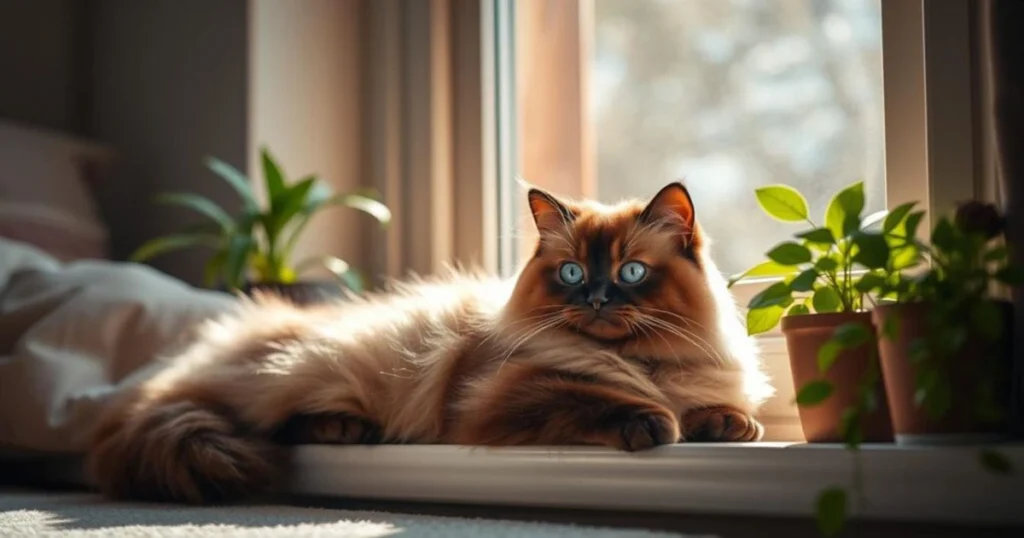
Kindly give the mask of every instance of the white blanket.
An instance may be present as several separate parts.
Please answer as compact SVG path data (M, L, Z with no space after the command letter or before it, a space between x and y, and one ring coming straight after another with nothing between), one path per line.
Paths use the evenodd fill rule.
M87 431L99 405L118 389L138 379L160 365L153 359L168 353L188 339L190 329L200 321L232 308L238 300L227 294L195 288L140 264L97 261L62 263L26 244L0 238L0 451L77 453L84 451Z

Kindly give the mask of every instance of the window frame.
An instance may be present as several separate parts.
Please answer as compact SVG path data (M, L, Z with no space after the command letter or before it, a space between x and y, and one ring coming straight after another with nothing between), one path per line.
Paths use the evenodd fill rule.
M978 112L976 77L972 65L972 33L978 20L969 0L909 0L891 1L879 0L881 9L885 175L886 207L890 209L908 201L920 200L928 211L920 229L930 230L930 215L947 213L957 201L977 196L982 175L993 169L984 162L984 154L976 139L982 117ZM521 127L515 108L517 96L516 73L516 8L536 9L536 3L514 3L510 0L484 0L489 6L490 28L485 29L491 37L495 60L493 66L497 112L495 121L498 163L495 179L498 183L497 209L500 231L521 230L524 223L516 167L522 148L517 147L516 129ZM801 439L787 350L779 327L757 337L767 370L776 384L777 394L764 408L761 418L769 424L769 438L777 440ZM506 232L497 235L498 266L506 277L514 274L517 255L528 239L511 240ZM769 278L740 281L731 290L743 314L748 300L776 280ZM562 47L577 47L581 58L588 58L589 34L582 27L575 32L564 32ZM594 0L576 0L579 25L590 24ZM586 84L578 83L580 101L586 104ZM579 143L581 154L573 158L587 159L588 145ZM547 87L559 87L559 81L545 80Z

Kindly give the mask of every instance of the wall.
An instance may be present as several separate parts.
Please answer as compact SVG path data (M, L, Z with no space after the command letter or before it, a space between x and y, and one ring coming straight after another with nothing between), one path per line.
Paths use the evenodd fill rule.
M111 229L113 257L125 257L147 238L177 230L183 222L195 217L184 210L154 206L152 196L164 190L193 191L211 197L231 211L239 207L232 190L203 166L204 156L214 155L241 168L248 162L248 3L244 0L97 0L90 4L91 64L93 97L88 128L93 137L113 147L119 154L112 177L102 183L98 194L102 212ZM173 275L198 284L208 251L192 250L155 259L153 265Z
M153 196L167 190L197 192L213 199L230 211L239 207L233 191L203 166L204 156L215 155L259 178L258 147L268 144L292 178L316 172L339 192L361 185L360 30L362 0L309 0L301 2L262 0L43 0L28 1L0 0L0 117L82 135L111 147L117 153L110 177L99 184L96 193L103 217L111 231L111 254L116 260L125 258L146 239L176 230L199 217L186 210L153 205ZM334 208L314 217L297 249L297 255L334 254L360 265L364 256L363 233L375 225L370 217L346 208ZM160 256L149 263L190 283L199 283L209 251L196 249Z
M80 128L76 105L79 88L76 83L76 41L78 37L74 20L81 10L74 0L35 0L29 1L1 0L0 5L0 117L55 130L75 131Z
M259 148L266 144L292 180L315 172L338 192L354 189L360 185L360 85L359 80L360 2L356 0L306 0L302 2L285 2L273 0L254 0L251 4L250 107L251 128L249 132L250 170L259 171ZM312 219L296 249L296 259L325 254L337 255L351 262L357 262L362 248L360 230L373 225L371 218L348 208L332 208L324 211Z

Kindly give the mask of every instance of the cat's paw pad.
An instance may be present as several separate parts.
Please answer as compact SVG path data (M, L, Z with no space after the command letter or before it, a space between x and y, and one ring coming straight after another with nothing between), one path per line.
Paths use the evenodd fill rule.
M621 443L618 448L628 451L635 451L648 449L658 446L677 442L680 436L677 421L669 414L654 410L643 409L633 412L621 427Z
M683 427L686 441L705 442L750 442L760 440L763 435L763 426L754 418L737 410L727 407L710 407L690 411L683 418Z
M279 434L279 439L284 442L292 444L372 444L380 442L380 429L376 424L363 418L341 413L329 413L327 414L301 415L292 418Z

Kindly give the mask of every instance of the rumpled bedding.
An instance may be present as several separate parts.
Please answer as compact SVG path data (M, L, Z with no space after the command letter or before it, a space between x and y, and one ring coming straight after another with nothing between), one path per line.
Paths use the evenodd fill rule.
M229 294L196 288L141 264L106 261L79 261L64 263L25 243L0 238L0 453L80 453L85 450L89 428L102 404L113 394L151 374L162 365L159 360L187 342L197 323L236 307L238 300Z

